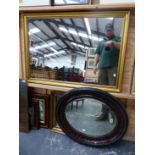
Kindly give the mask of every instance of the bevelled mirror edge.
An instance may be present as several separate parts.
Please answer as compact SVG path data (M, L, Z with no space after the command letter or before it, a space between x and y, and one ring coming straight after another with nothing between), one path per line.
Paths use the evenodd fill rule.
M29 57L30 59L29 50L29 45L28 36L27 31L28 33L28 27L27 23L29 19L55 17L62 17L63 12L59 13L29 13L23 14L23 18L24 18L23 22L24 28L24 41L25 57L25 61L26 67L25 65L26 73L26 77L28 81L28 82L42 84L58 86L65 86L73 88L84 87L92 87L111 92L120 92L121 90L123 74L124 64L125 59L125 55L127 40L127 35L128 31L129 21L130 12L128 11L114 11L110 12L106 11L102 11L98 12L78 12L81 14L79 15L76 14L75 16L70 12L71 13L64 13L63 18L69 18L70 16L74 17L83 17L88 16L88 17L93 15L95 17L100 17L107 16L105 17L111 16L118 17L120 16L124 18L123 30L121 42L121 53L119 57L118 71L117 71L119 76L118 77L115 86L110 86L102 85L90 84L73 82L61 81L55 80L51 80L35 78L31 78L30 76Z

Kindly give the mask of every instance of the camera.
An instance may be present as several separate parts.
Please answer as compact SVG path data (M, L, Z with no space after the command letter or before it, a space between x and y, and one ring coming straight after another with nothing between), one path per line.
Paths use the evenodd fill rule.
M110 47L105 47L106 52L107 51L110 51Z

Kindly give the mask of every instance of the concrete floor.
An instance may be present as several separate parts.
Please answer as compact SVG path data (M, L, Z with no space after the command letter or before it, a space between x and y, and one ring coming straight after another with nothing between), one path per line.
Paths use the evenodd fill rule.
M84 103L80 105L80 102L79 104L77 108L76 109L75 102L71 104L67 106L66 115L66 117L70 125L82 133L86 134L90 136L94 136L95 137L105 135L111 132L115 127L117 122L115 118L115 123L109 123L109 120L107 119L103 121L96 121L97 116L101 115L102 111L101 113L102 106L102 102L98 101L99 100L93 99L85 98L83 102ZM71 110L71 105L73 104L73 108Z
M65 135L58 134L48 129L41 129L37 130L32 130L28 133L24 133L20 132L19 135L19 144L20 142L19 149L19 155L134 155L135 153L135 143L133 142L123 141L123 140L119 143L114 145L102 148L96 148L83 145L80 144L74 141Z

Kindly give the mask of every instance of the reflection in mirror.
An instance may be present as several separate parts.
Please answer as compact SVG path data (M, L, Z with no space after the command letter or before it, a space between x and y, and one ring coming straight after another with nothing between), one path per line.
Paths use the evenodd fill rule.
M54 1L54 5L71 5L84 4L88 4L90 0L52 0Z
M128 117L126 112L121 102L109 93L93 88L84 87L80 88L73 89L63 95L59 100L56 107L56 120L63 131L66 135L80 143L88 145L97 146L103 146L111 144L116 142L122 138L126 132L128 127Z
M40 116L40 121L41 123L45 123L45 101L40 99L39 102Z
M72 127L79 132L80 132L87 135L88 136L94 137L103 136L111 133L115 127L117 123L116 115L113 112L107 105L100 101L96 99L88 98L79 98L77 99L76 99L67 105L65 112L67 120Z
M40 123L45 123L45 101L46 100L42 99L33 98L33 103L34 101L37 102L39 105L39 111Z
M30 78L40 78L56 80L87 83L115 86L117 79L118 62L120 54L120 44L123 32L124 17L118 17L78 18L52 18L34 19L28 19L28 26L30 62Z

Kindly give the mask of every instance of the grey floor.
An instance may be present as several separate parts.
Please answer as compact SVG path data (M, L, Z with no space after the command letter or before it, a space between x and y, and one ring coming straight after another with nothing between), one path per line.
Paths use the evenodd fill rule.
M19 155L134 155L135 153L135 145L133 142L123 141L123 140L120 142L111 146L102 148L96 148L83 145L80 144L74 141L65 135L58 134L48 129L40 129L38 130L32 130L28 133L24 133L20 132L19 135Z
M95 136L93 137L101 136L105 135L111 132L115 127L117 123L115 119L115 123L109 123L109 120L107 119L103 121L96 121L97 115L98 117L101 113L102 106L102 102L98 101L99 100L93 99L85 98L83 104L83 106L80 102L77 108L75 106L75 102L68 105L66 112L66 117L71 126L75 128L77 130L81 132L90 136ZM73 107L71 110L71 106L73 103Z

